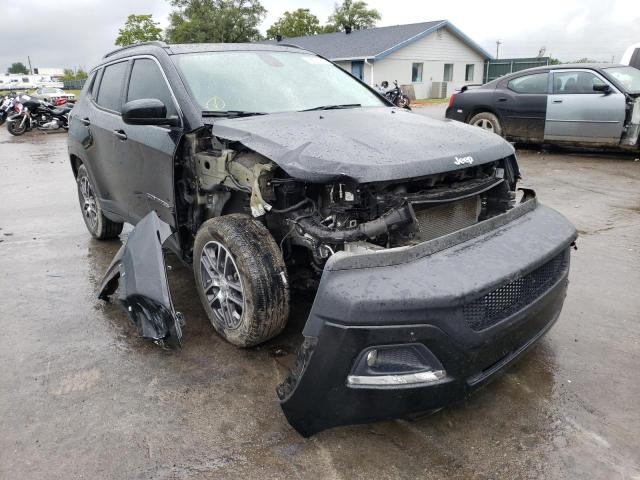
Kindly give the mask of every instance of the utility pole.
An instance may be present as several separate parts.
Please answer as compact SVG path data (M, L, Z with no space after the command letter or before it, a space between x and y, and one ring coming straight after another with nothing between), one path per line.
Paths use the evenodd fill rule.
M32 75L33 73L30 57L31 56L28 56L29 70L29 74Z
M499 48L502 43L504 43L499 40L497 40L496 43L496 59L500 58L499 57Z

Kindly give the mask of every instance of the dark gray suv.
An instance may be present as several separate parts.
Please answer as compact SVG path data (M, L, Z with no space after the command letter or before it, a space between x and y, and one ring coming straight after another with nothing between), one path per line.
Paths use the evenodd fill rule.
M519 172L513 147L496 135L456 122L435 121L395 107L362 82L316 54L290 46L238 44L171 45L151 43L115 50L93 69L69 123L69 155L88 232L98 239L117 238L125 221L135 226L106 273L99 295L103 300L116 293L141 334L159 343L179 342L185 321L172 305L163 260L163 246L172 250L192 268L204 310L217 332L236 346L250 347L280 334L288 319L291 288L315 290L315 299L304 330L296 365L276 391L288 420L304 436L335 425L376 420L434 410L469 394L497 371L514 361L550 328L559 315L567 289L570 247L577 236L574 227L555 211L538 203L532 190L517 191Z

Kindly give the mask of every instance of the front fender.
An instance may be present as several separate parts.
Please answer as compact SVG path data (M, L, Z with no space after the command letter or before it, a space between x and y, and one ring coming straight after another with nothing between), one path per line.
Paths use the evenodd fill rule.
M172 233L169 225L161 220L153 210L138 223L112 261L100 286L98 298L105 301L119 288L118 299L126 310L141 336L160 343L170 338L174 339L179 343L182 336L182 315L174 310L169 290L162 250L162 245Z

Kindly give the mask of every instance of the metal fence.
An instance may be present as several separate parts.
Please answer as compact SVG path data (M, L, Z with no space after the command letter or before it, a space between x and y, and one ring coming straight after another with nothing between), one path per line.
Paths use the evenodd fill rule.
M550 57L535 57L533 58L522 58L500 59L489 60L485 63L484 74L484 81L485 83L507 74L535 67L549 65Z
M65 80L63 81L64 87L64 89L71 89L78 90L82 89L86 81L86 79L81 79L83 80Z

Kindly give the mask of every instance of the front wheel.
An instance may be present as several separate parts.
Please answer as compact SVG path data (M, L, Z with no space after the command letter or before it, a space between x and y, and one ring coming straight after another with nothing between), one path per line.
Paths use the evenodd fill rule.
M25 133L27 129L28 119L25 119L23 116L13 119L7 123L7 129L9 133L15 136L19 136Z
M493 114L489 112L482 112L472 117L469 124L497 134L501 136L502 134L502 127L498 118Z
M194 253L193 269L198 292L206 313L216 331L231 343L241 347L254 346L276 336L285 328L289 312L289 292L286 268L280 249L268 230L263 225L247 215L231 214L211 219L202 224L196 236L193 249Z

